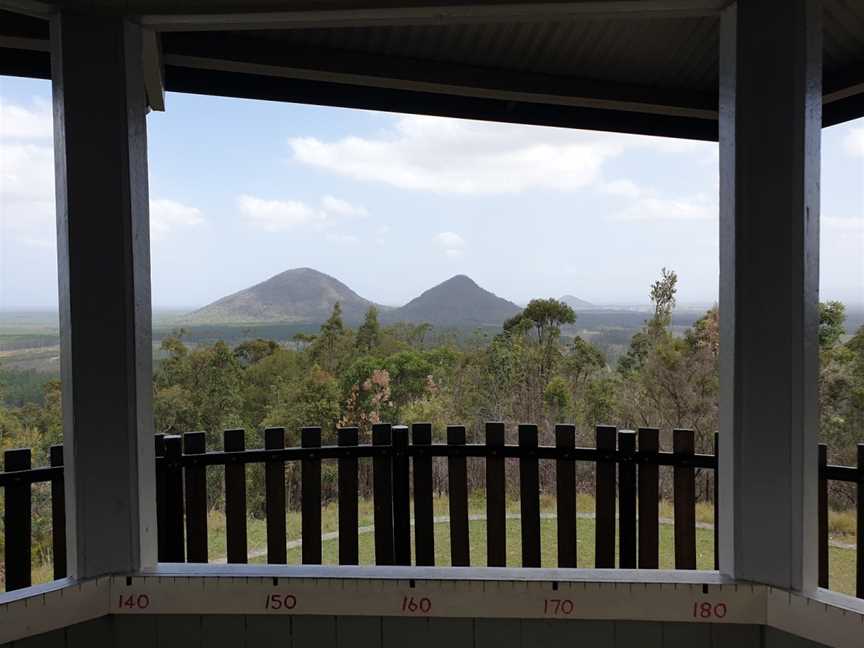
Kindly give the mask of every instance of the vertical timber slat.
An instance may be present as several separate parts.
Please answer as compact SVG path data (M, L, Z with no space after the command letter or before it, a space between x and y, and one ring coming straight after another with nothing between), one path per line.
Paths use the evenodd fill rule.
M487 516L487 565L491 567L506 567L506 541L505 460L503 454L503 449L505 442L505 427L503 422L486 422L486 429L486 494Z
M162 562L167 562L168 542L167 504L166 500L167 484L167 476L165 462L165 434L155 434L154 439L155 444L154 452L156 467L155 474L156 482L155 486L156 494L157 538L157 561Z
M320 565L322 560L321 519L321 458L313 455L301 460L301 516L302 564ZM308 448L316 448L321 446L321 427L306 427L301 430L301 447Z
M287 564L287 558L285 462L279 459L272 459L265 462L265 509L267 537L267 564ZM285 429L280 427L265 429L264 438L265 450L282 450L285 446Z
M619 431L618 436L618 446L622 456L619 468L618 484L619 490L619 516L620 520L619 559L619 567L623 569L635 569L637 565L637 522L636 509L637 505L636 494L636 465L635 461L636 443L636 433L631 431Z
M577 568L577 512L575 460L559 458L556 462L556 487L558 567L565 568ZM555 430L556 447L561 451L573 450L575 446L575 425L556 425Z
M435 566L434 531L433 490L432 482L433 476L431 455L425 455L415 454L413 461L413 473L416 565L421 566ZM416 423L411 426L412 440L417 453L432 445L432 427L430 423Z
M338 458L338 522L339 544L339 565L359 565L358 506L358 458L347 456ZM357 447L360 433L356 427L338 429L337 440L339 447Z
M180 563L185 561L184 548L183 472L181 463L182 453L182 438L178 435L170 435L165 437L165 471L166 547L166 561Z
M659 430L655 428L640 428L638 432L638 441L641 460L638 469L638 543L638 568L643 569L659 569L659 467L657 463L657 456L659 449Z
M392 454L373 457L373 496L374 518L375 552L375 565L393 565L394 561L393 543L394 539L393 531L392 470ZM392 432L390 424L374 424L372 430L372 445L386 447L391 446L392 438Z
M615 526L616 500L615 496L616 466L614 458L607 458L602 455L615 453L617 428L609 426L598 426L596 430L596 446L599 454L596 466L595 500L596 512L595 555L595 568L615 568Z
M858 444L857 449L857 465L858 471L857 494L857 531L856 586L856 597L864 599L864 444Z
M817 525L818 533L818 587L829 588L829 546L828 523L828 484L826 471L827 467L827 444L819 444L818 449L818 497Z
M4 490L4 525L6 590L11 591L31 586L32 551L31 546L31 512L32 496L31 483L25 479L17 483L8 485ZM31 468L31 449L12 449L4 451L4 471L9 472L27 470Z
M187 465L185 469L186 544L187 562L194 563L208 563L207 528L207 506L206 469L203 465ZM193 455L204 454L206 450L206 438L204 432L191 432L183 435L183 447L185 455Z
M714 437L714 460L713 483L713 530L714 564L714 570L719 570L719 479L719 434L715 432Z
M394 565L411 566L410 469L408 451L409 436L407 427L399 425L392 428L393 453L393 514L394 536Z
M451 566L470 566L470 550L468 504L467 471L467 461L466 457L449 456L448 461L448 488L449 502ZM447 443L451 446L464 446L466 442L466 429L462 426L447 426Z
M53 478L51 482L52 535L53 569L54 579L60 579L67 576L66 543L65 485L64 475L62 473L57 477ZM50 466L55 467L63 467L63 445L55 445L50 447Z
M522 454L519 460L522 561L522 567L540 567L541 560L540 514L539 493L539 463L537 455L538 439L537 425L520 425L518 430L519 444Z
M676 429L673 433L673 452L676 457L676 464L673 469L674 488L674 511L675 569L696 569L695 471L692 464L692 458L695 448L694 432L690 430Z
M246 473L245 464L239 461L225 463L225 501L227 562L243 564L248 561L247 541L246 498ZM223 437L224 452L243 452L245 448L245 432L241 429L224 430Z

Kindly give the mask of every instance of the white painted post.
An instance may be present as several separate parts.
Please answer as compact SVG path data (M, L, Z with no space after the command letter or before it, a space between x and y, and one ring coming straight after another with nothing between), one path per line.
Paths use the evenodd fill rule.
M140 28L119 18L61 14L53 18L51 27L54 116L62 375L69 575L78 578L135 571L156 562L155 481L151 392L152 384L148 191L144 84Z
M817 579L816 515L819 211L821 112L821 4L819 0L740 0L722 16L720 80L720 296L721 331L720 570L726 575L799 591L815 590Z

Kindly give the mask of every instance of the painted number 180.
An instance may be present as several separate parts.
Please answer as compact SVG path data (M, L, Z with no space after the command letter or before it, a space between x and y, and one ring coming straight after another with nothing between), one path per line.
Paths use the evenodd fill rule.
M697 601L693 605L692 617L698 619L721 619L725 617L727 613L727 607L725 603L718 603L714 604L705 601L701 602Z

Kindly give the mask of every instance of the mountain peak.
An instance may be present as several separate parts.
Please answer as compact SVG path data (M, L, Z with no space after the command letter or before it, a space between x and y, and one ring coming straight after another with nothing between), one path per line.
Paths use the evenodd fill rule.
M558 300L568 305L576 311L581 310L591 310L597 308L594 304L569 294L562 297Z
M482 288L472 278L460 273L427 290L404 306L391 312L386 319L390 321L422 322L444 326L498 326L521 310L518 306Z

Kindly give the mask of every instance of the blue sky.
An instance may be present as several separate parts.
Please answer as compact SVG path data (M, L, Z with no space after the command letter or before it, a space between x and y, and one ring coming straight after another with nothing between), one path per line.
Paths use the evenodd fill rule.
M443 119L242 100L168 94L166 112L148 115L154 307L197 307L290 268L308 266L336 276L365 297L384 304L400 304L455 274L466 274L499 295L523 303L533 297L572 294L596 303L646 303L649 285L664 266L679 272L679 302L702 303L716 301L718 288L717 145L709 143ZM0 77L0 309L55 306L57 293L49 82ZM864 303L864 119L823 130L821 298Z

